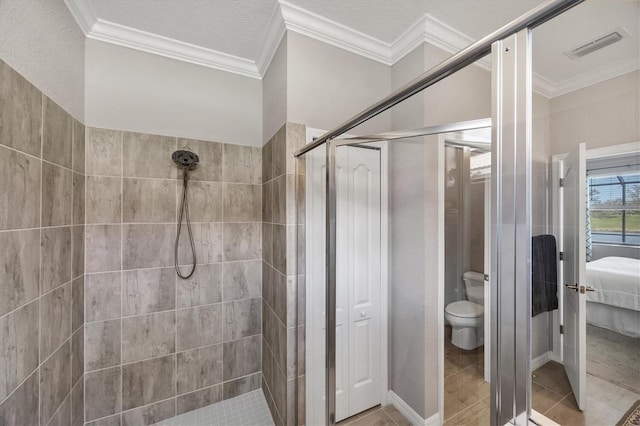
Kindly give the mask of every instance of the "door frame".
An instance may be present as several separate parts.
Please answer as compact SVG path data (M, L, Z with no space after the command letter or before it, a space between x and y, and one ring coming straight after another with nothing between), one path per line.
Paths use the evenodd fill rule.
M563 252L562 231L562 205L561 192L559 184L559 180L564 174L563 162L569 153L562 153L551 156L551 184L552 188L551 195L551 211L552 222L551 231L556 238L558 245L558 250ZM553 338L552 359L564 363L563 342L563 335L559 333L560 325L564 324L564 314L563 310L564 292L558 291L559 306L558 315L552 318ZM640 151L640 141L637 142L625 143L590 149L586 149L586 159L596 158L606 156L625 154ZM563 262L558 262L558 273L559 277L564 277Z
M381 142L376 144L380 152L380 194L381 198L380 213L381 220L380 227L380 312L381 316L380 321L381 334L380 339L381 344L380 351L381 369L380 392L380 400L382 405L387 405L389 401L389 378L388 374L389 360L388 336L389 320L389 237L388 214L388 142ZM324 379L317 383L313 382L314 375L308 375L309 369L314 368L324 373L319 377L325 376L325 365L315 366L310 355L313 351L310 345L315 340L308 338L313 327L309 327L309 322L313 317L311 307L313 303L312 292L310 288L311 280L305 280L306 305L305 310L307 321L305 325L305 358L306 372L305 370L307 395L312 395L314 389L324 389ZM319 398L306 396L306 413L324 413L324 407L318 403ZM306 142L310 143L315 138L323 135L326 131L319 129L306 127ZM314 403L319 404L317 410L312 408ZM305 226L310 223L305 216ZM308 250L309 239L304 250ZM305 209L305 215L309 213L309 209Z

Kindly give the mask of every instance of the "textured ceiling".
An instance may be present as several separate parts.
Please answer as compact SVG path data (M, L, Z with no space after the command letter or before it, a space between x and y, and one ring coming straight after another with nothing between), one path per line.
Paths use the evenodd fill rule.
M256 60L266 36L271 18L277 7L277 0L88 0L98 18L250 60ZM640 64L640 0L589 0L534 31L534 71L554 84L560 84L578 76L611 67L628 70L630 61ZM478 39L497 29L543 2L542 0L287 0L292 4L390 44L426 13L474 39ZM628 39L578 60L569 59L563 53L619 27L623 27L630 35ZM626 68L619 64L627 63Z

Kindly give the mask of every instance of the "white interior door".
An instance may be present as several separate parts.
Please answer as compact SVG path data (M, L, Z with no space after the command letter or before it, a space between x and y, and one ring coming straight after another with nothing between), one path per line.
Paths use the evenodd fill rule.
M380 152L376 150L351 147L338 148L336 161L337 233L336 249L337 253L336 275L337 279L336 346L336 420L340 421L380 403L381 352L380 267Z
M381 174L380 151L362 148L342 147L337 150L336 169L336 190L337 252L336 275L336 422L381 403L381 332L381 210ZM306 276L307 312L306 357L307 394L306 405L307 425L325 424L324 410L325 360L325 258L325 171L324 150L307 154L306 221L307 272Z
M563 363L577 403L580 409L585 408L586 362L586 297L585 292L586 258L586 152L585 144L580 144L577 149L567 156L563 163L563 183L562 192L563 214L562 233L564 258L562 284L560 291L564 291L563 304L563 321L564 325L563 348Z

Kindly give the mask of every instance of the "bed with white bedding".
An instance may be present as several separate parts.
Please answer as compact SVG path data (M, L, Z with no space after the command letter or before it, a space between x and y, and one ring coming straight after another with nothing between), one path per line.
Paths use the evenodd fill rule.
M640 259L620 257L605 257L586 264L587 285L593 287L596 291L587 293L587 322L631 337L640 337Z

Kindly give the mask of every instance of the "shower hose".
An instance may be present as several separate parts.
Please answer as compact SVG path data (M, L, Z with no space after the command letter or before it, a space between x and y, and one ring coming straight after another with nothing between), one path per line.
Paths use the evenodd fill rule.
M183 191L182 202L180 210L177 229L177 233L174 252L175 256L175 268L178 276L183 279L188 279L194 274L196 267L196 253L194 240L191 227L191 223L189 215L188 204L188 178L189 172L187 167L183 167ZM190 272L186 275L182 274L179 267L178 254L179 244L183 219L183 215L185 219L190 242L192 254L192 266Z

